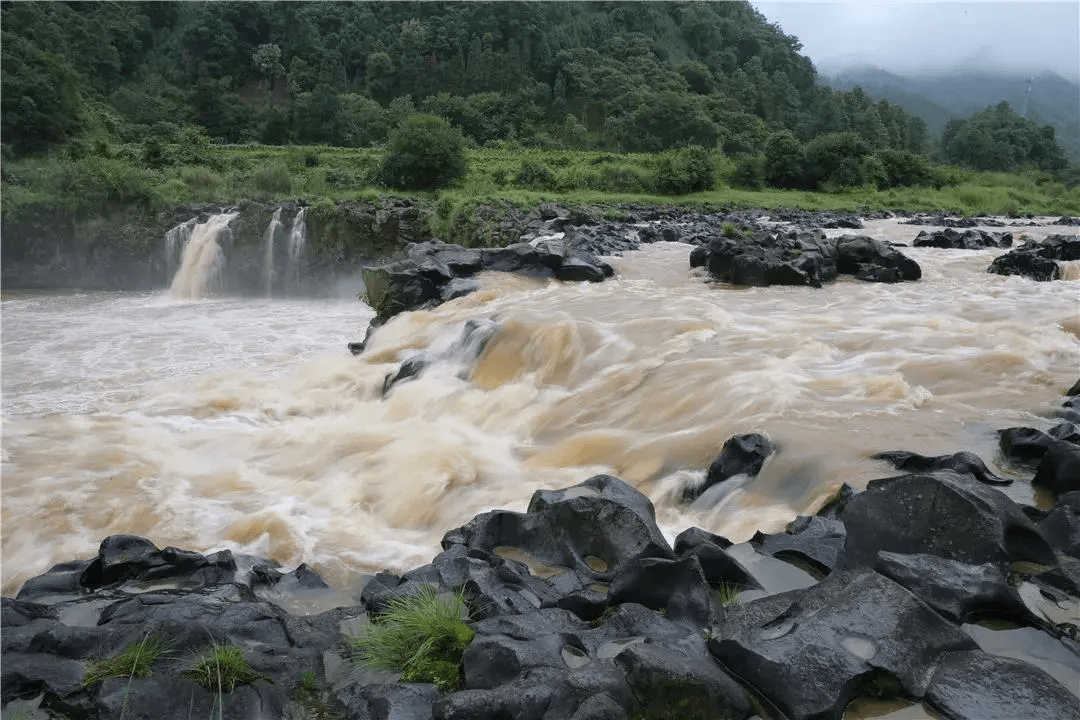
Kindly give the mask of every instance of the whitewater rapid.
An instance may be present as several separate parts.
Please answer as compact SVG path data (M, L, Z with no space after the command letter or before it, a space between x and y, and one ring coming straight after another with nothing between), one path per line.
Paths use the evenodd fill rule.
M345 344L362 337L373 312L356 299L180 299L161 293L5 293L3 301L3 419L2 492L3 594L12 594L25 579L60 561L91 556L104 535L142 534L159 545L266 555L289 567L306 561L338 587L355 587L362 575L383 568L402 570L429 561L445 531L494 506L522 510L534 490L572 485L600 471L616 474L650 495L669 536L693 524L744 541L756 530L778 531L797 514L813 511L845 482L858 487L894 472L868 455L895 448L936 455L970 449L1007 478L1026 474L998 463L996 429L1016 425L1048 428L1062 392L1080 376L1080 284L988 275L984 270L1001 250L967 251L904 248L924 268L921 282L885 286L845 279L825 288L737 288L715 284L688 265L689 245L661 242L610 260L618 276L601 284L571 284L492 274L481 277L482 290L432 310L403 314L378 330L364 355L350 356ZM683 485L702 474L726 437L763 431L781 448L760 475L688 507L677 502ZM406 357L422 352L435 359L420 377L383 392L384 381ZM922 229L888 220L869 223L865 234L907 243ZM458 343L470 321L491 333L480 356ZM1021 480L1005 490L1023 502L1044 502ZM1054 228L1021 229L1038 238Z

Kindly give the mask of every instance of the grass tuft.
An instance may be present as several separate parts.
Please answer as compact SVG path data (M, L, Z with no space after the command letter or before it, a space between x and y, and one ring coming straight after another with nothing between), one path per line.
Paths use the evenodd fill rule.
M461 685L461 660L463 652L476 633L462 620L467 614L467 607L461 595L449 597L439 595L435 588L427 587L415 596L396 598L389 601L385 611L374 617L361 634L352 639L351 643L358 652L358 664L367 668L401 672L402 680L409 682L431 682L444 691L456 690Z
M137 641L130 644L119 654L115 656L91 661L83 679L83 685L88 686L111 677L129 678L140 677L150 676L150 667L167 649L167 642L157 635L147 634Z
M197 656L194 664L184 674L211 692L220 693L231 693L238 684L251 683L261 677L251 669L244 655L243 649L234 645L214 645Z

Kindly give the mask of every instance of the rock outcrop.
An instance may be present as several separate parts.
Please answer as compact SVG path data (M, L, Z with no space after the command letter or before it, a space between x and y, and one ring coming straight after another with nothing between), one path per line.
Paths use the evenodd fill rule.
M949 227L943 230L931 232L921 231L912 242L913 247L932 247L950 249L966 249L971 250L988 248L1006 248L1012 246L1013 236L1011 232L999 233L990 233L980 230L970 229L961 233Z
M896 282L920 279L921 271L917 263L882 241L867 236L845 235L838 238L826 238L822 231L793 230L776 234L760 231L748 236L736 235L715 237L708 246L695 248L690 255L690 267L705 267L714 279L734 284L756 286L781 285L804 285L818 288L842 274L854 275L858 279L877 282Z
M1049 281L1058 279L1061 275L1058 262L1080 260L1080 235L1051 235L1040 241L1030 239L1020 246L994 259L988 269L989 273L1004 275L1017 275L1040 281Z

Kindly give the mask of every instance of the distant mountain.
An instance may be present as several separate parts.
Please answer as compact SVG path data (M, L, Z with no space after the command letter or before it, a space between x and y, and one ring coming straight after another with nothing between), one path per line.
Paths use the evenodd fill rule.
M1027 98L1026 117L1038 123L1052 125L1060 144L1074 161L1080 161L1080 85L1051 72L1044 72L1035 76L984 73L970 70L919 76L903 76L875 67L852 67L829 76L821 75L820 81L836 89L848 90L858 86L876 100L885 99L922 118L933 133L940 133L950 118L966 118L976 112L1005 101L1018 113L1023 112L1030 79L1030 92Z

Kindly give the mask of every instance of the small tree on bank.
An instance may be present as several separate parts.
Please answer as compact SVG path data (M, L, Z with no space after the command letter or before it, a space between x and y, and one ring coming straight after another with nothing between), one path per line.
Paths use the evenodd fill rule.
M417 114L407 118L390 136L387 153L380 168L380 182L388 187L407 190L428 190L446 186L465 175L467 168L464 152L465 144L462 134L441 118L431 115Z

